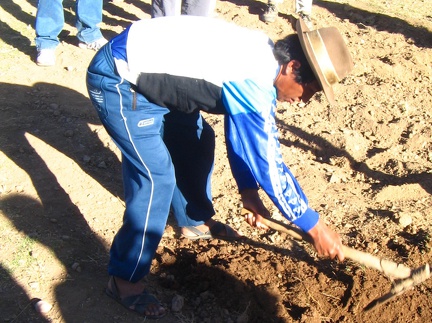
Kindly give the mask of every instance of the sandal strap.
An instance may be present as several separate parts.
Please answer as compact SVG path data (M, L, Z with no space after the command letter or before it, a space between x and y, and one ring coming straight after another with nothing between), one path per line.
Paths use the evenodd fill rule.
M134 310L139 313L144 314L149 304L156 304L160 306L162 305L156 298L156 297L145 290L141 294L132 296L126 297L121 300L123 305L130 308L133 307Z
M194 226L187 226L184 228L186 228L197 236L200 237L198 236L208 235L210 231L204 232L198 229ZM211 232L211 229L210 230Z
M221 233L225 231L226 235L228 235L228 231L227 230L228 226L220 222L215 222L213 226L210 227L210 231L212 235L221 236Z

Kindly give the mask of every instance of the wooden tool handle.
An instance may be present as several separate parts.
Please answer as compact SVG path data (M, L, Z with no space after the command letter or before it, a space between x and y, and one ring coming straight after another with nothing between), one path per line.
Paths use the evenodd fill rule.
M380 258L368 253L351 248L343 245L342 250L346 258L348 258L366 267L375 269L385 274L386 276L399 279L406 278L411 276L412 269L404 265ZM262 223L270 228L280 232L283 232L289 235L293 238L300 241L303 240L311 243L311 239L308 234L298 228L276 220L264 217ZM243 208L242 215L253 212Z
M342 245L342 250L346 258L348 258L366 267L375 269L383 273L389 277L396 278L393 287L390 292L381 297L376 299L366 306L365 311L368 311L385 303L394 297L404 292L425 281L431 276L429 264L426 264L416 269L412 269L403 265L388 260L382 259L365 252L359 251L349 247ZM263 218L262 223L274 230L285 233L297 240L302 241L312 242L312 240L308 234L296 227L270 218ZM252 212L244 208L241 213L244 215Z

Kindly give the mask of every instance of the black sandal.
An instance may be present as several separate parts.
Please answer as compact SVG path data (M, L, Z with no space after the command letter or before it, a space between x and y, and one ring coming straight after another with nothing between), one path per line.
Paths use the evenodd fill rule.
M112 289L106 288L106 294L122 305L126 308L130 310L138 313L146 318L151 319L158 319L163 318L166 314L166 309L163 314L155 315L147 315L145 314L149 306L154 304L163 307L161 303L156 299L156 297L145 290L141 294L137 295L129 296L124 298L120 298L118 288L114 277L112 275L110 281L111 279L112 284L110 284Z

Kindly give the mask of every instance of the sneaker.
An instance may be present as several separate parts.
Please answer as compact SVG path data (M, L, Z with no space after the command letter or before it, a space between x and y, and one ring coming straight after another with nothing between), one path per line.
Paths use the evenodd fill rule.
M278 15L278 10L276 4L268 4L266 10L262 16L262 20L267 23L269 23L274 22L276 18Z
M309 29L312 30L314 29L314 26L311 19L310 15L303 12L299 12L299 18L301 18Z
M109 41L103 37L102 37L90 43L81 42L80 41L78 46L83 49L88 49L92 50L97 51L102 47Z
M55 49L41 49L37 51L36 64L39 66L51 66L55 65L56 58L55 53Z

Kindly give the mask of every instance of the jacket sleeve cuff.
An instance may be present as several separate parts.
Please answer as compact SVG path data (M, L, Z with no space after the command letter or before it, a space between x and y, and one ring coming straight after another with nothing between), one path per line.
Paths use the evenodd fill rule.
M303 230L305 232L307 232L315 226L318 222L319 218L319 214L315 211L310 208L308 208L304 214L300 217L293 221L293 223Z

